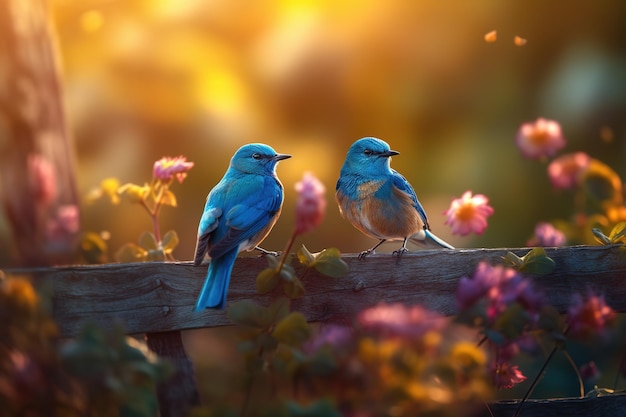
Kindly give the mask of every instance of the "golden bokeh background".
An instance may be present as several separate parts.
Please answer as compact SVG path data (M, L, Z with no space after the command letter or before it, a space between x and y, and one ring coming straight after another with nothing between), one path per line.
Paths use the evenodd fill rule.
M161 230L176 229L182 242L173 255L182 260L192 259L197 224L207 192L220 180L235 149L248 142L264 142L295 157L280 164L277 171L287 191L283 216L263 246L280 251L292 229L296 194L293 186L305 171L311 171L327 186L328 212L323 226L300 239L313 251L336 245L343 253L363 250L374 243L340 218L334 199L334 187L345 154L352 141L364 136L379 136L400 152L391 165L409 179L427 212L434 232L457 247L523 247L537 222L570 217L573 211L572 194L552 190L546 175L546 162L525 160L514 145L515 134L520 124L543 116L560 122L568 144L563 152L584 151L612 166L621 176L625 176L626 104L626 2L619 0L566 2L475 0L356 1L298 0L50 0L62 63L66 111L76 151L78 186L83 195L106 177L115 176L123 182L149 182L153 162L161 157L183 155L196 164L183 184L173 186L180 207L161 211ZM134 241L152 225L139 206L113 206L103 201L82 208L83 230L110 231L111 252L127 241ZM442 214L453 198L468 190L487 195L495 212L482 236L452 237ZM497 41L485 43L484 34L496 29ZM528 40L524 46L514 44L515 35Z

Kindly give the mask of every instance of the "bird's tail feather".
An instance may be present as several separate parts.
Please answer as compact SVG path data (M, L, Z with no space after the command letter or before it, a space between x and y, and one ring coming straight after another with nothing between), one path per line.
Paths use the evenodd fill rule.
M197 312L208 308L223 309L225 307L230 278L233 266L238 253L237 247L229 252L218 258L211 259L203 286L198 297L194 310Z
M450 249L454 249L454 247L443 240L428 230L424 229L409 238L410 241L424 249L439 249L443 248Z

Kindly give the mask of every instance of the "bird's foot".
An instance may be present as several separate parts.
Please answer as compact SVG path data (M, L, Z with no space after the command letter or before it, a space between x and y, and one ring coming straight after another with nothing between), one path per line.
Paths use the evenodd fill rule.
M372 249L368 249L368 250L360 252L358 256L358 259L361 260L365 259L368 256L373 253L374 253L374 250Z
M399 258L406 252L408 252L408 249L405 247L401 247L401 248L392 252L392 256L396 256Z
M254 248L260 252L262 256L271 255L275 257L276 257L280 255L280 252L266 250L258 246L257 246Z

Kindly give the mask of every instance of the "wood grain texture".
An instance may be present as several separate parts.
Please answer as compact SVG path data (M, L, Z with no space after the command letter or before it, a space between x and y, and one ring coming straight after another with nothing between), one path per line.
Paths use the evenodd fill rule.
M30 276L37 285L53 290L53 314L64 337L75 336L84 322L93 322L106 329L116 322L122 322L130 334L161 332L227 325L231 324L225 312L213 309L194 314L193 307L206 273L206 266L194 267L191 262L147 263L6 270ZM455 292L461 276L471 276L479 261L500 263L508 250L520 255L527 253L529 248L514 249L480 249L424 250L405 254L399 259L388 254L378 254L359 261L354 253L343 256L351 271L345 278L329 278L310 270L304 279L306 296L293 302L293 309L302 312L311 321L346 320L362 308L381 302L421 303L427 307L446 314L455 314ZM573 293L591 288L604 295L608 304L618 311L626 312L626 253L617 246L577 246L561 248L548 248L547 253L557 264L556 270L551 274L534 278L538 286L545 291L548 301L561 311L566 311ZM281 287L267 295L258 295L255 286L256 275L268 265L264 258L239 258L234 267L228 298L228 304L245 299L254 299L265 305L282 292Z
M523 405L519 415L521 417L552 417L556 416L569 417L586 417L590 416L607 417L622 417L626 416L626 394L614 394L597 397L547 399L539 400L531 399L526 401ZM509 417L513 415L518 406L519 399L509 401L499 401L489 404L491 412L485 409L480 415L480 417Z

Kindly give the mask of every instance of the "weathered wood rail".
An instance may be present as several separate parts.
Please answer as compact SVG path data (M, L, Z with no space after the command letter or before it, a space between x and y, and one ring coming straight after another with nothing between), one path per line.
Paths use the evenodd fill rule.
M194 382L192 365L185 355L180 334L181 330L229 325L229 319L224 311L209 310L194 314L193 307L205 275L206 267L195 267L190 262L113 264L94 266L73 266L49 268L17 269L7 271L31 276L35 284L53 291L53 314L63 337L74 337L86 321L108 328L117 322L123 323L129 334L146 333L149 347L162 356L169 357L178 368L178 372L168 385L159 390L161 416L183 416L198 400ZM312 271L305 278L306 295L292 303L294 309L303 313L309 321L325 322L344 319L365 307L381 302L420 303L429 308L447 314L455 314L455 293L459 279L472 274L479 261L484 260L499 264L508 250L523 256L529 249L457 249L449 251L420 251L408 253L399 259L388 254L378 254L359 261L354 253L343 257L350 269L348 276L340 279L329 278ZM557 265L551 274L535 278L545 292L549 302L562 312L566 310L573 294L591 288L604 295L608 305L620 312L626 312L626 253L617 246L577 246L545 249ZM256 292L255 277L267 264L263 258L239 258L234 267L228 298L229 303L244 299L254 299L266 305L274 295L260 295ZM572 415L586 415L590 409L596 415L626 415L626 396L617 395L597 402L580 400ZM543 415L541 410L553 410L548 406L538 407L539 402L534 402L522 415ZM607 404L612 414L597 414L597 407L603 408L602 403ZM580 406L591 402L587 409Z

